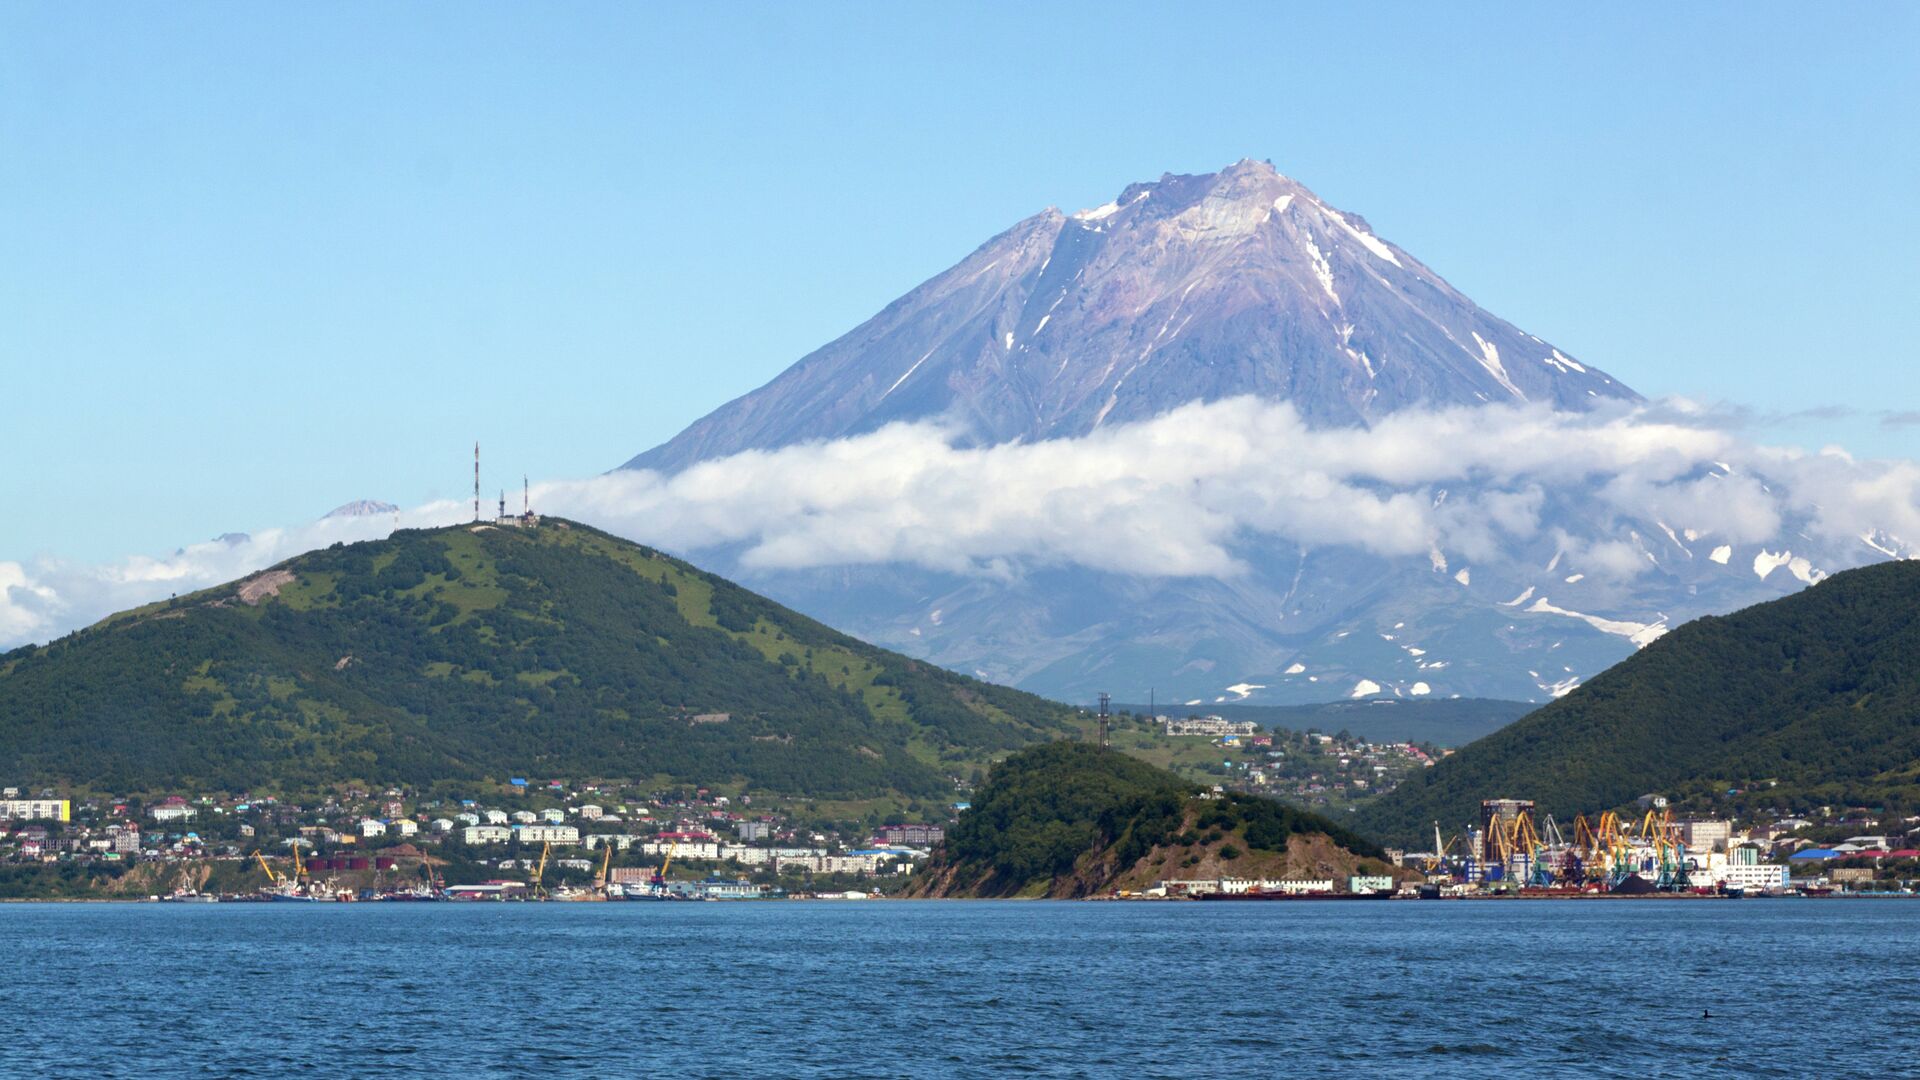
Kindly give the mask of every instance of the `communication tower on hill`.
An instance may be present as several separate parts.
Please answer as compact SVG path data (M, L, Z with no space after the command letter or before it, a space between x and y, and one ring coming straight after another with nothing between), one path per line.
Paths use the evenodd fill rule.
M1102 691L1098 696L1098 715L1099 745L1103 748L1108 748L1110 741L1110 695Z
M481 520L480 513L480 497L479 493L480 481L480 443L476 441L474 451L474 478L473 501L473 520L477 523Z

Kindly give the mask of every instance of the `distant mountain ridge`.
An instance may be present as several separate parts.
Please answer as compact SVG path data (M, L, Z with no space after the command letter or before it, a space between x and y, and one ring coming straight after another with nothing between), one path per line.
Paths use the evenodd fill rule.
M971 440L983 444L1084 434L1104 424L1149 418L1182 403L1248 394L1291 400L1315 422L1355 425L1407 406L1527 400L1580 409L1599 399L1638 400L1634 391L1480 308L1407 252L1375 236L1363 217L1335 209L1266 162L1244 160L1216 174L1174 175L1128 187L1110 204L1071 215L1050 208L1013 226L852 331L804 358L763 387L719 408L667 443L631 459L626 467L673 471L704 458L867 432L893 420L956 420Z
M393 504L381 501L361 499L353 501L337 507L327 513L324 518L338 518L359 517L397 513L400 508Z

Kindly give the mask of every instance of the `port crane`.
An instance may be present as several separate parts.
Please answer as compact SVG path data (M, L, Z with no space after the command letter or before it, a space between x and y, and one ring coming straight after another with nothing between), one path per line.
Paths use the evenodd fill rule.
M1640 824L1638 834L1642 842L1652 847L1654 864L1649 868L1654 872L1656 887L1663 890L1680 891L1690 887L1686 861L1686 849L1677 825L1672 821L1672 812L1669 808L1658 814L1649 809Z
M1514 845L1516 851L1525 855L1527 871L1524 880L1527 885L1537 887L1551 887L1555 881L1553 870L1545 856L1547 845L1546 840L1536 828L1529 813L1523 811L1516 818L1512 826L1515 834ZM1549 834L1557 832L1550 816L1547 820Z
M611 842L603 843L603 860L595 879L594 888L595 892L604 898L608 895L610 880L610 863L613 846Z
M545 897L545 892L543 882L545 868L549 860L551 849L551 841L543 841L542 851L534 874L529 884L533 895L537 897Z
M280 884L283 879L273 868L260 850L256 849L252 856L256 860L268 879L269 884L276 885Z
M1446 872L1446 865L1449 852L1459 843L1459 837L1443 839L1439 821L1434 822L1434 847L1432 856L1426 860L1426 872L1431 876Z

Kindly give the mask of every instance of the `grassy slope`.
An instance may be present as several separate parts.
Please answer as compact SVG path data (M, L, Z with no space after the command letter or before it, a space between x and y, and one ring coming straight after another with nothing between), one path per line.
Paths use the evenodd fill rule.
M582 526L551 520L538 531L468 527L402 532L387 540L311 553L281 565L292 579L255 606L241 601L237 583L123 613L56 643L0 656L0 771L12 782L66 781L121 792L177 789L308 790L344 783L504 780L509 774L672 781L833 798L936 794L1006 750L1075 731L1071 710L1031 695L985 684L866 645L675 559Z
M1561 699L1464 749L1359 813L1357 825L1391 841L1416 842L1436 819L1451 826L1471 820L1482 797L1531 797L1560 819L1619 806L1651 791L1714 805L1880 804L1891 798L1909 805L1920 799L1920 615L1920 563L1879 564L1839 574L1803 592L1726 616L1690 622Z

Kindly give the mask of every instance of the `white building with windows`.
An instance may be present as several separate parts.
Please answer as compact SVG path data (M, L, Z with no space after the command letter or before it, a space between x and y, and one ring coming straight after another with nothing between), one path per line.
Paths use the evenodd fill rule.
M564 844L577 844L580 839L578 827L569 825L543 824L522 824L513 831L521 844L541 843Z
M1230 721L1218 716L1180 718L1162 717L1165 734L1169 736L1200 736L1213 737L1236 736L1251 736L1257 732L1258 725L1251 721Z
M0 801L0 818L18 820L44 820L71 821L71 804L69 800L55 799L28 799L8 798Z
M711 841L674 840L670 841L647 841L642 846L643 853L651 855L670 855L676 859L703 860L717 860L720 856L719 843Z

